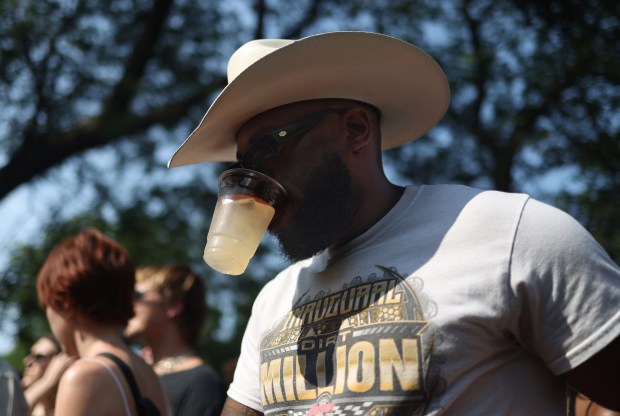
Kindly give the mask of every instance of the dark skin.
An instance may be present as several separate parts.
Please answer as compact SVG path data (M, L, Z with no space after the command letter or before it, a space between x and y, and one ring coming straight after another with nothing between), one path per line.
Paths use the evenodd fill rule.
M221 415L224 416L234 416L263 415L263 413L257 411L245 406L234 400L228 397L223 408Z
M390 210L396 204L404 189L389 182L385 175L381 161L379 131L377 117L369 107L354 104L346 100L314 100L276 108L258 115L242 126L237 135L238 149L238 156L243 156L253 139L288 123L325 108L346 108L345 113L328 115L303 137L294 139L284 145L277 162L272 165L267 173L283 185L289 195L287 202L278 212L271 227L286 227L303 195L309 172L316 166L326 153L335 152L348 168L353 180L353 211L346 229L332 245L337 246L349 241L367 230Z
M287 189L289 196L287 203L279 211L273 223L273 227L285 227L294 215L296 205L303 195L308 172L325 152L335 152L347 166L353 180L352 205L353 209L350 221L345 229L331 245L336 246L346 243L369 229L393 207L402 195L404 188L392 184L386 177L382 166L378 118L371 107L346 100L313 100L279 107L260 114L249 121L239 129L237 137L238 145L238 159L242 157L254 139L285 124L293 122L311 113L328 108L346 108L344 113L329 115L304 136L283 144L278 162L269 167L267 174L275 178ZM594 401L610 409L620 410L620 396L617 392L620 381L620 337L597 354L562 377L576 389ZM262 415L228 397L221 415Z
M574 369L567 372L564 376L569 384L578 391L593 401L609 409L613 410L620 411L620 395L618 395L618 391L620 384L620 337L618 337L606 347L588 360Z

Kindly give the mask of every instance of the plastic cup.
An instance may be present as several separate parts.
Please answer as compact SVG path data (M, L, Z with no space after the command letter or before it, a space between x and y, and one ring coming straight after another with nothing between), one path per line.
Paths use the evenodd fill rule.
M203 258L208 265L219 272L231 275L239 275L245 271L250 260L254 255L263 236L277 209L278 204L282 202L286 196L286 191L278 182L266 175L249 169L237 168L223 171L219 177L219 185L218 198L209 230Z

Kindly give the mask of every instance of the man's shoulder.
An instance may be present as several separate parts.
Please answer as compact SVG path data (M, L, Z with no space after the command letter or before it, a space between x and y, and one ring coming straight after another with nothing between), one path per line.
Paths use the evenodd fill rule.
M432 223L436 221L447 221L451 222L466 218L469 222L484 221L498 222L506 221L513 222L519 218L528 201L532 199L529 195L522 193L515 193L469 187L470 186L446 184L448 185L426 185L419 187L412 199L412 203L409 207L410 212L415 213L416 218L424 223Z
M13 368L8 362L1 358L0 359L0 374L6 377L7 378L14 378L18 377L16 372Z
M429 198L447 200L457 200L465 198L467 199L484 198L492 200L517 201L524 201L532 197L525 193L499 191L499 190L479 188L460 184L438 184L434 185L424 185L413 188L417 190L417 198Z

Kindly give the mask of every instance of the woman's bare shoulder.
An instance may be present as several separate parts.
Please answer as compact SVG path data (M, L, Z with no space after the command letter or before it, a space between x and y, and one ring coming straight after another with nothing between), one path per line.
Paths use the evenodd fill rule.
M107 409L109 403L119 402L116 400L106 400L105 398L116 398L118 394L118 388L111 375L104 365L92 359L79 359L63 374L59 384L56 403L56 413L65 415L81 415L108 414L111 409Z
M111 382L112 381L109 371L106 367L107 364L102 360L97 358L82 358L74 362L67 370L61 379L66 383L78 386L81 383L89 384L96 383L105 383L105 379L102 377L105 373Z

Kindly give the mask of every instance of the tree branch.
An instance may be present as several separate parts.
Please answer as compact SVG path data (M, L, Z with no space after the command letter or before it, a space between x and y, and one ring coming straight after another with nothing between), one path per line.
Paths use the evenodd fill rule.
M201 101L214 86L209 86L181 102L158 109L143 117L136 117L127 110L136 94L147 63L152 57L157 43L163 31L163 27L170 12L174 0L155 0L145 22L143 31L134 44L122 77L113 89L105 103L100 115L79 124L69 132L40 132L33 126L24 130L23 139L9 161L0 171L0 200L22 183L25 183L66 159L88 149L98 147L115 141L126 135L144 130L154 123L178 120L180 112L186 112L188 107ZM40 90L41 98L45 95ZM38 89L43 87L37 83Z
M100 119L104 122L112 115L125 112L138 89L139 85L139 81L142 76L147 63L152 58L155 47L163 31L163 27L170 12L173 0L155 0L150 12L145 21L145 26L143 32L134 45L123 75L113 90L106 103Z
M193 106L204 104L205 97L209 96L213 91L221 88L225 85L223 77L212 84L197 91L192 95L179 102L152 109L147 115L137 116L132 113L126 113L115 118L114 123L106 124L100 116L82 122L70 131L53 134L43 134L37 137L25 137L21 145L12 156L9 162L0 169L0 201L19 186L46 172L49 168L59 165L63 161L84 151L113 143L129 136L143 132L154 125L177 121Z

